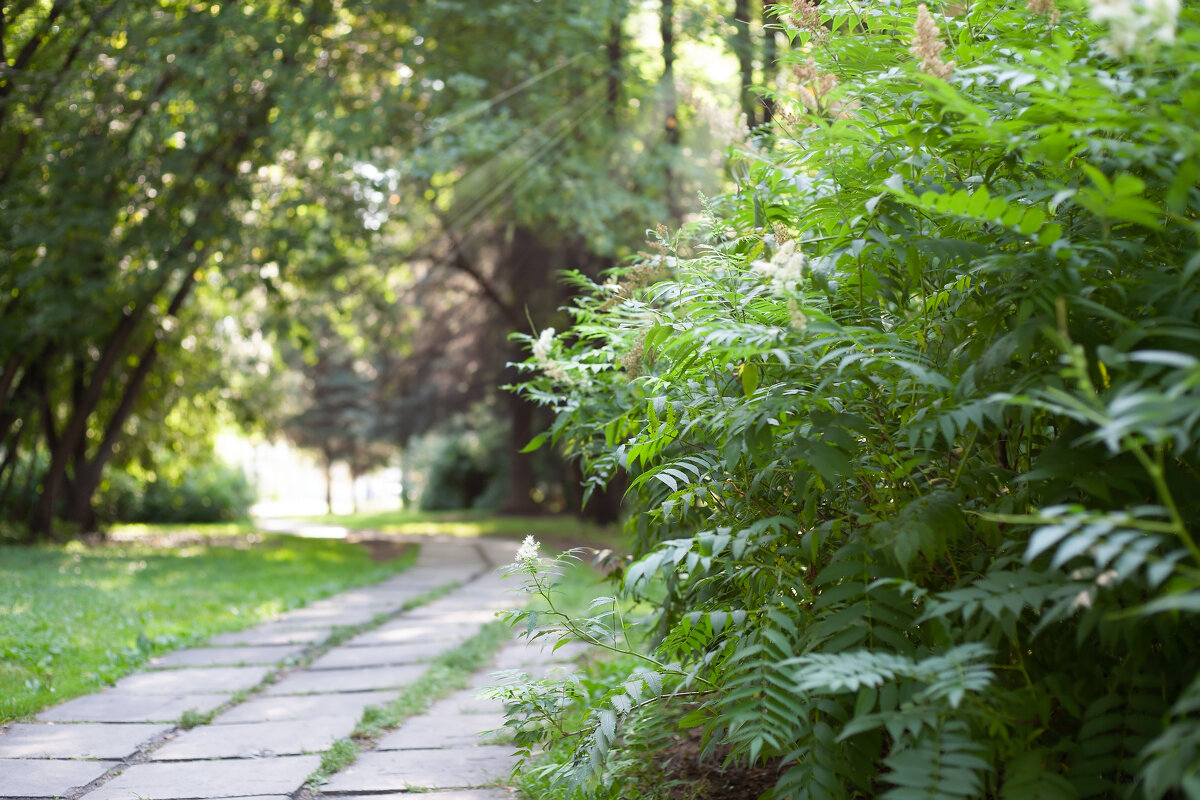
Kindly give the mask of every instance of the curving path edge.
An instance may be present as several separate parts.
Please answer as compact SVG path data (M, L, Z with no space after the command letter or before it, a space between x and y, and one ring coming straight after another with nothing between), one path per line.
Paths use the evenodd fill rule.
M245 630L212 638L205 646L171 652L105 690L45 710L31 723L15 723L0 731L0 800L300 800L312 797L303 784L320 763L319 753L351 732L368 706L387 704L426 670L429 661L466 640L518 601L513 581L501 581L496 567L511 562L516 544L498 541L425 536L405 538L422 546L415 566L379 584L344 592ZM515 762L511 747L486 743L478 734L504 724L500 701L477 698L477 688L489 685L487 669L474 679L475 688L457 693L407 721L320 788L319 797L382 800L417 791L434 800L497 800L513 796L501 786ZM552 657L516 639L499 652L492 668L537 668L568 657L562 651ZM388 620L326 650L303 667L297 661L325 643L338 626L359 626L384 614ZM458 585L435 601L404 610L424 593ZM185 712L210 720L186 731L177 724ZM278 669L277 681L263 681Z

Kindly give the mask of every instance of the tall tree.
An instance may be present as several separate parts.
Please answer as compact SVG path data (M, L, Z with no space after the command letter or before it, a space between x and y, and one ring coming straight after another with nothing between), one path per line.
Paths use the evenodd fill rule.
M490 2L465 13L460 3L247 0L238 4L180 0L68 2L6 4L0 11L0 393L0 506L9 511L26 482L41 485L29 521L45 534L57 515L90 528L93 491L131 429L142 435L194 389L163 379L211 350L184 346L203 337L204 314L190 314L198 299L252 296L278 312L258 315L270 335L306 326L291 313L310 296L310 285L328 286L347 273L459 275L484 305L489 344L477 337L479 359L510 360L503 332L562 323L563 290L553 271L578 266L591 273L636 249L647 220L678 216L679 199L691 195L699 154L689 166L673 81L667 81L667 129L655 83L629 67L628 0L571 8L555 3ZM404 303L362 306L381 321ZM513 407L515 441L528 431L522 410ZM467 382L493 380L485 369Z
M333 10L329 0L235 6L180 2L155 5L113 0L103 4L28 4L4 8L5 68L0 99L0 187L5 223L0 228L5 264L0 273L0 363L5 364L0 396L0 443L7 455L29 446L46 454L48 461L31 522L35 529L48 533L56 513L85 528L93 525L90 500L164 350L181 346L180 313L197 289L222 278L228 253L236 250L237 223L230 211L247 199L254 167L270 157L292 119L281 112L312 79ZM15 469L15 457L0 468ZM209 80L218 71L226 80Z
M336 461L344 461L351 470L352 483L361 470L373 460L370 436L374 418L372 406L372 384L370 379L356 363L351 353L341 343L325 340L314 364L306 370L309 382L306 409L288 421L286 428L291 438L300 446L314 449L321 454L325 480L325 502L329 512L333 513L332 486L332 468Z

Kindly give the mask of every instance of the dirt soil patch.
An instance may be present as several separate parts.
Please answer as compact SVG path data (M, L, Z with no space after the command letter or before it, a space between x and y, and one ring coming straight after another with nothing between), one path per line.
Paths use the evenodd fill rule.
M394 560L405 554L414 545L410 543L383 539L358 537L352 534L346 539L363 547L367 550L372 561L378 563Z
M659 754L660 764L664 778L663 785L669 787L667 796L674 800L755 800L774 786L779 776L777 765L751 767L724 763L727 751L719 749L701 761L701 737L698 729L682 737Z

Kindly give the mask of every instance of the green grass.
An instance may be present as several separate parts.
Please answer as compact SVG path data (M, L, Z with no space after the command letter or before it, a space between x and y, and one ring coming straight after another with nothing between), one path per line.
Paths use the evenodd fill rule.
M305 521L338 525L353 529L416 535L443 534L465 537L492 536L506 538L521 538L531 534L541 540L552 542L571 540L580 544L587 542L599 547L611 547L624 541L619 526L602 526L568 515L527 517L490 515L485 512L462 511L448 512L423 512L398 510L385 512L333 515L306 518Z
M231 546L197 545L158 547L135 543L90 548L77 542L58 546L0 547L0 723L23 717L55 703L94 691L134 670L151 656L231 630L237 630L278 613L355 586L378 581L412 564L415 552L387 563L373 563L364 548L343 541L264 534L233 542ZM184 526L207 534L209 526Z
M214 538L254 534L258 531L252 520L220 523L122 523L111 526L109 533L113 538L122 540L175 535L191 535Z

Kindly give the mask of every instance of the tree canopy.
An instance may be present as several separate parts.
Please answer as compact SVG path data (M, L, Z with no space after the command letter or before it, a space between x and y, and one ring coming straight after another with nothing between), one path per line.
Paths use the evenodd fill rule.
M567 295L556 272L580 267L590 274L637 249L647 225L680 213L679 198L719 186L712 148L724 146L730 126L710 131L712 89L692 75L689 104L678 106L674 51L683 38L714 46L712 25L650 43L641 33L648 19L672 35L684 13L700 18L700 6L665 6L661 15L620 0L571 9L559 3L351 2L55 2L7 3L0 14L0 213L0 304L0 504L43 534L61 517L81 530L96 526L92 503L107 466L172 457L155 443L187 440L214 425L201 424L180 435L174 408L276 431L299 411L279 406L281 356L321 346L304 308L335 307L348 336L389 393L378 431L400 443L507 379L501 365L516 355L504 341L507 332L554 320ZM513 442L529 439L536 423L524 402L512 400ZM529 488L517 480L512 503L520 505ZM512 474L528 472L518 456Z

